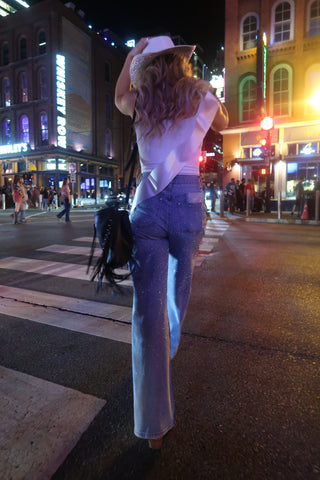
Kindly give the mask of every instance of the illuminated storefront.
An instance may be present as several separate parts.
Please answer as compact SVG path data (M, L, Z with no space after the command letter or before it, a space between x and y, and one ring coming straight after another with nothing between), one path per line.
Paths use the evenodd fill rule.
M257 0L226 0L226 45L234 47L226 49L225 61L226 75L226 104L229 114L229 126L223 134L224 146L224 185L233 177L239 180L250 177L254 180L256 192L261 193L266 187L268 164L270 157L270 180L272 197L276 200L280 193L283 207L287 207L295 201L295 185L302 179L306 197L310 198L314 197L320 174L320 65L319 59L320 45L319 39L320 29L317 13L314 8L315 2L300 0L293 2L263 4ZM271 154L267 161L259 154L260 141L264 135L260 123L265 116L273 118L274 126L271 132ZM281 17L280 10L286 4L286 17Z
M67 8L58 0L49 0L30 7L24 2L8 2L12 10L17 3L25 11L23 15L9 15L14 12L8 8L5 29L0 28L0 181L2 185L7 184L14 174L21 174L31 184L39 187L48 186L56 189L60 187L64 177L69 176L73 193L79 198L103 198L110 190L117 190L124 181L124 165L127 159L127 150L122 146L128 144L131 123L125 121L113 103L114 83L120 71L128 49L120 44L116 49L105 43L103 38L92 32L72 8ZM1 7L6 2L0 2Z

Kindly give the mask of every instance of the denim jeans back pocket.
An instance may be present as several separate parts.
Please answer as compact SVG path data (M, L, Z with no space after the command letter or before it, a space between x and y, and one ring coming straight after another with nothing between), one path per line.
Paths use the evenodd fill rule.
M178 200L178 206L177 206L179 221L181 228L181 232L188 232L197 233L204 230L206 218L206 210L204 205L203 196L203 192L189 192L184 195L184 201Z

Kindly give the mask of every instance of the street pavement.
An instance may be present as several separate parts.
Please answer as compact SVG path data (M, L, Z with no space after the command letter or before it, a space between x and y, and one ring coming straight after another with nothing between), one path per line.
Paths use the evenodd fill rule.
M257 227L235 215L222 218L214 214L207 224L206 233L196 259L191 300L184 326L181 347L173 363L177 426L166 438L160 453L148 449L147 443L133 436L131 368L130 347L132 286L130 278L116 291L104 290L98 294L88 278L86 266L90 248L92 211L72 212L72 225L58 223L53 212L49 213L29 211L29 222L24 225L11 225L10 213L0 216L1 249L0 262L0 409L2 413L0 436L0 478L4 480L35 479L188 479L320 479L320 401L319 360L320 333L319 320L319 228L314 226L265 224Z

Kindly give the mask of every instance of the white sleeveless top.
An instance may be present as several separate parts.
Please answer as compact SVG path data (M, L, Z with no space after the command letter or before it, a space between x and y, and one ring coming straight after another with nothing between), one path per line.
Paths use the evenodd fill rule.
M205 136L210 127L219 107L219 103L216 97L208 91L201 101L197 112L195 116L181 121L173 130L168 123L163 134L149 138L145 138L141 136L141 131L137 125L137 139L142 173L150 172L150 174L142 180L137 189L132 207L132 211L138 203L159 193L167 186L176 175L199 175L199 167L198 158L201 151L202 143Z
M166 159L171 151L180 145L179 152L177 160L183 163L180 174L187 175L199 175L199 169L198 158L201 150L203 139L211 125L219 106L217 99L209 91L200 103L196 116L182 120L178 126L172 130L169 123L167 123L165 132L160 136L155 136L151 138L141 138L139 126L137 126L137 140L139 151L142 173L149 172Z

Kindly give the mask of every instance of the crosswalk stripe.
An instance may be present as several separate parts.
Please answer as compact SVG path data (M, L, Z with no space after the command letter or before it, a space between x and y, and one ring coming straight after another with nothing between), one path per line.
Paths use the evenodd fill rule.
M81 237L73 239L73 241L88 242L92 243L92 237Z
M92 315L106 319L111 319L123 322L130 323L132 311L131 307L128 307L101 302L96 301L92 301L43 292L9 286L0 285L0 297L18 301L25 303L29 303L41 306L53 307L59 309L77 313L82 313L88 315Z
M38 248L37 251L42 251L56 253L67 254L78 255L89 256L91 252L91 251L90 247L84 247L69 245L53 244L44 247ZM100 256L101 254L101 250L102 249L98 248L94 250L94 256Z
M120 323L93 315L89 315L76 312L72 312L59 308L57 314L57 308L38 305L29 303L25 303L7 298L2 298L0 305L0 313L9 316L24 319L43 324L78 332L96 336L113 340L130 344L131 342L131 325L127 323Z
M58 262L28 258L16 257L11 256L0 259L0 268L12 270L19 270L24 272L33 273L44 275L51 275L64 278L90 281L90 276L87 272L87 265L81 265L64 262ZM122 281L121 286L132 286L132 279ZM127 270L119 269L119 272L123 273L127 273Z
M0 471L2 480L17 479L26 479L39 480L50 479L55 472L72 450L84 432L106 403L105 401L90 395L10 369L0 366L0 409L2 419L0 433Z

